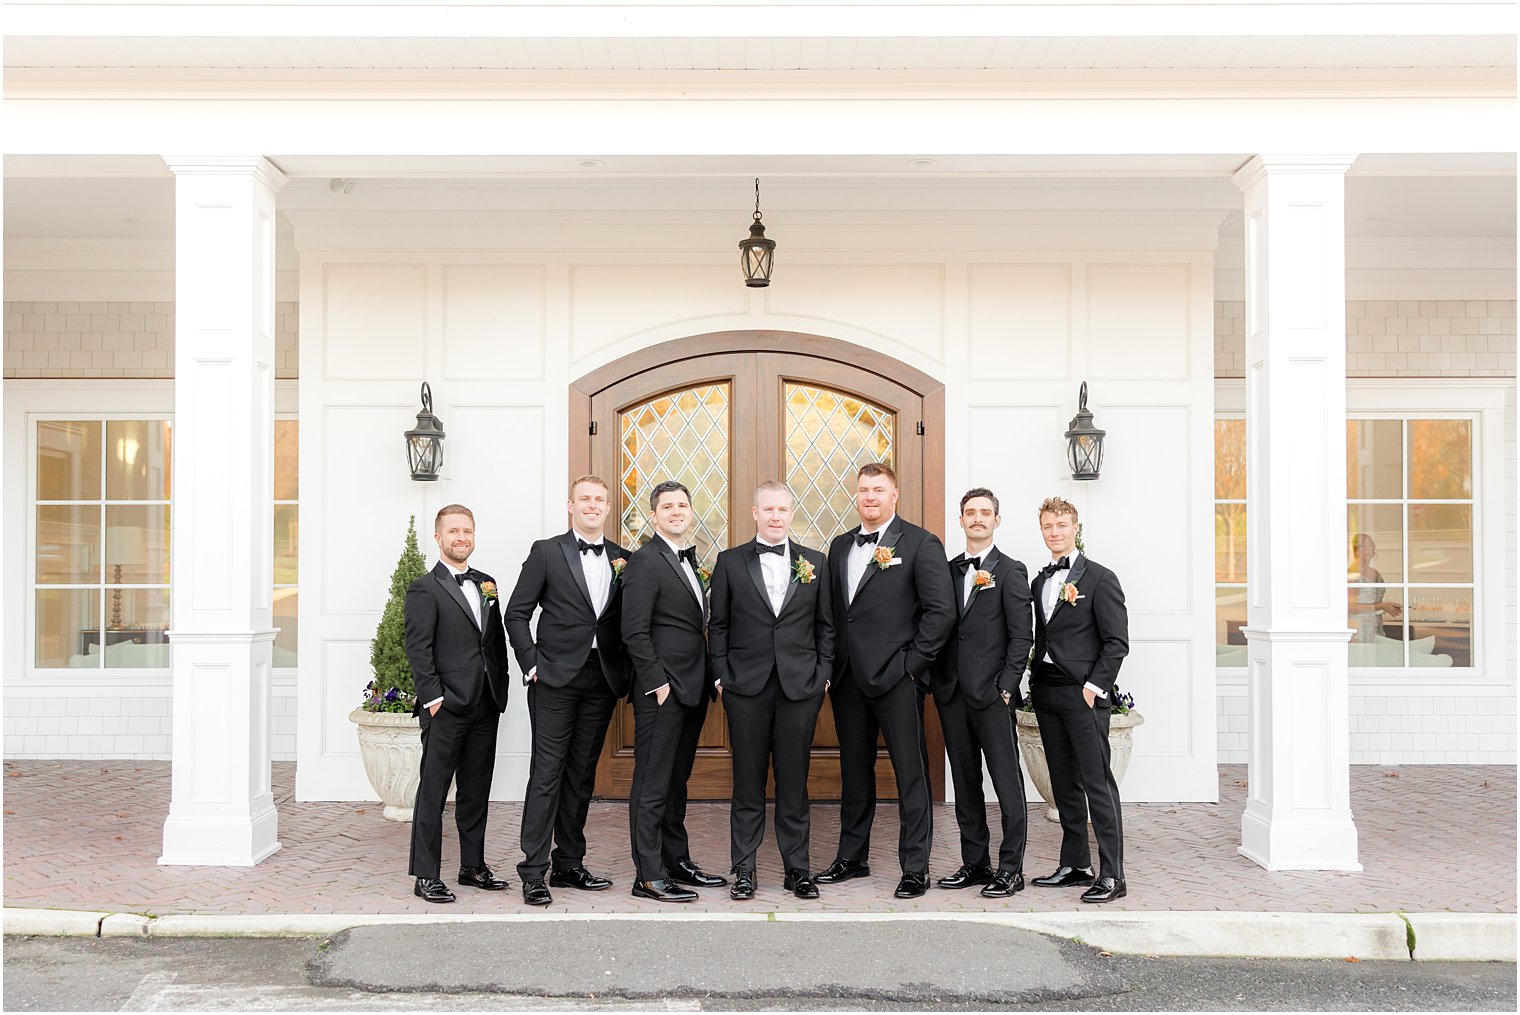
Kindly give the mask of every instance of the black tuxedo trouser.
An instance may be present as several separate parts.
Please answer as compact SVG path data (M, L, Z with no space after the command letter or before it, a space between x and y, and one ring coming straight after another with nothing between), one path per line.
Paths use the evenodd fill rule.
M423 749L420 781L414 805L409 873L416 878L439 878L444 806L451 782L457 781L455 812L462 868L484 866L484 842L500 715L486 694L468 713L457 713L441 707L435 716L423 710L420 718Z
M604 678L596 650L568 685L556 688L530 681L527 692L532 731L532 755L522 814L521 847L525 859L516 867L522 881L543 880L552 858L553 868L567 870L583 866L586 850L585 825L594 786L597 763L617 701Z
M742 695L725 689L722 700L727 719L733 769L731 820L731 854L733 867L756 868L756 856L764 835L767 773L774 765L776 790L775 813L776 838L785 870L809 870L810 826L807 782L811 747L823 698L822 694L797 702L784 695L774 669L765 687L756 695Z
M962 864L990 865L990 840L983 787L983 756L993 782L1001 813L1002 836L997 868L1021 873L1027 837L1027 808L1013 716L1008 706L999 701L978 709L962 692L945 701L935 698L942 724L955 793L955 814L960 831Z
M837 857L868 863L876 802L877 732L883 734L896 778L900 815L899 860L903 872L928 872L932 841L932 793L928 776L923 726L922 695L907 677L881 696L871 697L863 694L848 668L830 691L839 743L841 772L841 829Z
M654 695L635 692L633 703L635 716L634 773L629 799L630 836L637 880L647 881L665 878L664 868L690 856L685 820L687 805L687 786L708 707L706 695L694 707L683 706L671 692L664 705L658 705Z
M1091 817L1093 832L1098 844L1100 874L1124 878L1122 821L1119 791L1110 766L1110 746L1108 736L1110 709L1100 698L1092 709L1086 704L1081 685L1032 683L1031 695L1050 774L1052 788L1063 831L1060 863L1064 866L1091 867L1086 818Z

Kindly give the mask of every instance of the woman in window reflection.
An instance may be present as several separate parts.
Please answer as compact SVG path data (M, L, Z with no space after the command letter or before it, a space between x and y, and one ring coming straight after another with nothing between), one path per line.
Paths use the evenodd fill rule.
M1365 584L1348 590L1348 607L1350 623L1354 630L1352 641L1358 643L1373 643L1382 632L1384 617L1397 618L1400 613L1399 604L1384 601L1387 590L1381 574L1372 564L1376 556L1376 545L1372 537L1364 532L1353 536L1352 545L1355 562L1348 577L1349 582Z

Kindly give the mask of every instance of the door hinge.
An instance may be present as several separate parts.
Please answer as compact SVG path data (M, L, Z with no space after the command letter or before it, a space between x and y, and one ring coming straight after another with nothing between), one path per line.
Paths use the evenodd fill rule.
M589 434L595 437L598 433L598 424L593 420L589 425Z
M925 429L923 421L919 421L916 427L916 431L918 436L925 436Z

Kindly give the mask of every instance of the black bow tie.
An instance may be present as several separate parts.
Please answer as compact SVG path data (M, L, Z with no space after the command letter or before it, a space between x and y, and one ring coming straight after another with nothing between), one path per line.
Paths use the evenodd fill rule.
M758 553L771 553L784 556L785 547L784 544L777 544L773 545L764 543L757 540L755 544Z
M855 536L855 545L860 546L868 544L878 543L879 536L879 532L866 533L864 532L858 532Z
M466 581L474 582L478 585L483 579L483 575L479 572L473 569L469 569L462 573L453 575L457 583L461 588Z
M952 564L959 569L964 570L969 567L972 571L980 569L981 561L981 557L970 557L955 561Z
M1069 557L1063 557L1043 567L1040 572L1040 577L1047 578L1057 572L1070 569Z
M677 552L678 562L684 561L691 566L695 572L696 566L696 551L694 547L687 547Z
M603 554L604 544L600 542L593 544L577 538L577 547L579 552L583 554L589 551L599 556Z

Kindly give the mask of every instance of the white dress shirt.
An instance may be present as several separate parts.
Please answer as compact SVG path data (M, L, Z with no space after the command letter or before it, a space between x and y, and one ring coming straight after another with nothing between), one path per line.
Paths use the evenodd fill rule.
M600 537L593 541L586 541L572 530L572 534L579 540L595 546L603 546L603 552L599 554L584 550L579 553L581 565L595 614L598 618L604 610L610 594L611 584L611 571L607 548L604 539ZM530 682L536 679L537 669L536 665L529 670L524 682ZM594 627L591 647L594 651L598 646Z
M983 563L983 567L975 568L967 566L963 577L962 600L963 607L969 604L972 594L973 583L978 570L985 570L985 562L990 555L995 552L995 547L992 543L978 553L972 553L968 547L965 554L966 558L977 557Z
M1069 568L1054 572L1046 580L1042 588L1042 601L1041 606L1047 626L1059 604L1060 589L1065 583L1070 572ZM1107 699L1109 694L1091 683L1087 683L1083 686L1100 698ZM1075 549L1067 556L1070 565L1074 566L1081 554ZM1048 651L1043 658L1044 662L1053 663ZM1053 563L1061 558L1051 558Z
M789 577L789 540L784 539L780 544L783 553L757 553L760 562L762 573L774 615L779 616L786 593ZM778 545L772 544L757 536L756 543L763 545Z
M846 563L847 593L847 604L852 602L857 588L878 547L882 545L879 537L877 544L853 542ZM867 529L863 523L860 530L862 534L884 533L895 519L895 513L874 529Z
M699 606L703 611L705 617L705 603L701 583L691 563L684 559L680 559L681 548L657 530L656 537L662 539L678 557L680 570L687 578L688 582L697 598ZM645 693L649 695L656 695L658 688Z
M468 579L459 584L460 589L471 608L477 627L483 630L483 622L481 607L481 599L477 585L473 580ZM465 574L468 568L457 568L449 560L440 558L440 562L449 570L451 577ZM441 696L426 703L421 707L429 709L445 700Z

